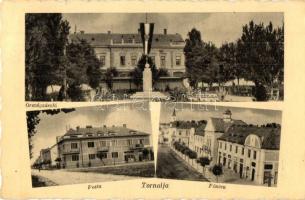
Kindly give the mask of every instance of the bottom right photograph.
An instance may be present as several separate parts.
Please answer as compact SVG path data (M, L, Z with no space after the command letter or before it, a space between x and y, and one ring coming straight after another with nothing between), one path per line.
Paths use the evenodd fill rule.
M157 165L156 173L158 178L226 183L272 187L276 187L278 182L280 145L281 137L281 131L282 111L276 110L204 105L183 103L174 105L163 103L161 107L159 130Z

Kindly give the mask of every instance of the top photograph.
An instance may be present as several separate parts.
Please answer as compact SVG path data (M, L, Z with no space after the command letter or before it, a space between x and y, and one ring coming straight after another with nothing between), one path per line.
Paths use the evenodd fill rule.
M217 12L213 13L25 13L25 101L64 101L68 102L113 101L125 101L140 100L186 102L221 102L284 101L284 12Z

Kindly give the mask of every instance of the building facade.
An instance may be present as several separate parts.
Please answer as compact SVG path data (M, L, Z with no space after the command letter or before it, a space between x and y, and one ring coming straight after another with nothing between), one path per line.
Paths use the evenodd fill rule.
M150 134L136 131L128 128L124 125L120 127L112 126L114 127L97 127L87 126L84 128L76 127L78 128L68 130L66 134L57 138L58 148L58 154L61 160L61 167L68 168L107 165L115 165L120 163L135 162L145 160L151 160L153 151L152 150L150 139Z
M218 143L217 139L221 137L228 129L230 126L238 124L242 125L246 125L246 123L241 120L238 120L232 119L232 114L230 110L226 110L223 114L222 118L217 118L213 117L209 119L208 118L207 124L204 130L204 137L203 152L203 156L204 156L208 157L211 161L211 165L215 164L217 163Z
M218 140L219 145L218 152L218 162L226 168L231 170L236 173L239 174L240 178L250 180L258 184L277 185L280 138L280 127L266 127L250 126L244 125L246 126L233 126L222 136Z
M81 40L86 40L94 48L95 52L101 63L101 70L106 70L109 68L116 68L119 73L118 77L114 77L114 82L113 89L133 89L137 87L130 81L129 74L136 66L143 53L143 47L140 33L111 33L109 30L108 33L86 33L82 32L71 34L69 38L71 42L78 42ZM161 68L168 70L169 78L164 77L154 86L164 89L167 85L170 87L181 87L182 81L185 71L185 59L183 50L185 43L180 34L168 34L165 28L163 34L153 34L152 47L150 54L151 59L158 69Z

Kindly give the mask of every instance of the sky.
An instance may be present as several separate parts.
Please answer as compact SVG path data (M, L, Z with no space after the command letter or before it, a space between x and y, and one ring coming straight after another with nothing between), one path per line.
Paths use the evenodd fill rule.
M222 117L223 112L228 109L230 109L232 113L232 119L241 120L249 124L258 125L262 125L268 123L276 123L281 124L281 115L282 117L281 111L275 110L255 109L234 107L216 106L212 105L210 106L194 104L172 103L167 104L162 104L161 108L160 123L166 123L170 122L174 107L176 110L176 114L177 120L207 120L211 117Z
M167 33L172 34L179 33L185 40L187 37L187 33L193 28L195 28L201 32L202 39L207 42L210 41L219 47L223 42L234 42L242 35L242 26L249 23L252 19L256 23L262 23L267 24L271 21L275 27L282 26L284 21L284 17L283 13L277 12L278 13L262 12L258 13L252 12L243 12L236 13L232 12L228 13L222 12L224 13L149 13L147 16L148 22L155 23L154 33L163 33L163 29L167 28ZM114 33L136 33L140 22L145 22L145 13L93 13L87 14L83 13L81 14L77 13L71 14L65 13L67 14L63 14L63 18L70 22L71 30L72 34L75 30L75 24L77 28L77 33L81 30L85 31L85 33L105 33L109 30Z
M122 104L118 105L96 106L78 108L77 107L75 111L67 113L60 112L59 114L52 115L48 115L44 113L39 113L40 122L36 127L37 133L33 136L32 140L34 145L33 150L33 157L31 161L34 162L39 155L41 149L50 147L56 143L56 136L63 136L66 132L66 127L76 128L76 126L84 127L87 125L91 125L94 127L101 127L104 125L110 126L114 125L119 126L126 124L128 129L129 128L147 133L151 133L151 124L149 107L147 101L146 103L142 103Z

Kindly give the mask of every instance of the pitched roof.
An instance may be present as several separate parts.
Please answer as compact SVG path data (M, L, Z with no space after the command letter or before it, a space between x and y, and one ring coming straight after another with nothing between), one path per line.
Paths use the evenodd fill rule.
M230 126L235 125L246 125L246 123L244 121L240 120L235 120L233 118L230 122L226 122L222 119L224 118L213 118L212 116L211 120L213 127L214 125L215 131L216 132L225 132Z
M243 146L248 135L253 134L257 135L261 140L262 142L262 149L267 149L278 150L280 147L280 140L281 128L279 127L267 127L249 126L232 125L228 130L228 131L223 134L219 139L220 140L228 141L234 143L242 144Z
M76 34L71 34L69 35L69 39L73 42L77 42L81 40L85 40L93 46L97 46L110 45L112 40L113 44L121 44L123 38L125 44L132 44L133 38L136 44L141 44L142 48L142 44L141 35L137 33L87 33L74 33ZM171 43L184 43L184 41L181 35L177 33L178 34L154 34L152 40L152 47L163 47L170 46Z
M205 126L206 128L206 123L202 123L196 128L195 129L195 135L204 136Z
M130 129L122 126L102 127L96 127L88 126L84 128L77 127L76 129L70 129L66 132L64 136L83 135L92 134L92 136L107 137L111 136L112 137L121 136L140 135L148 135L150 134Z

